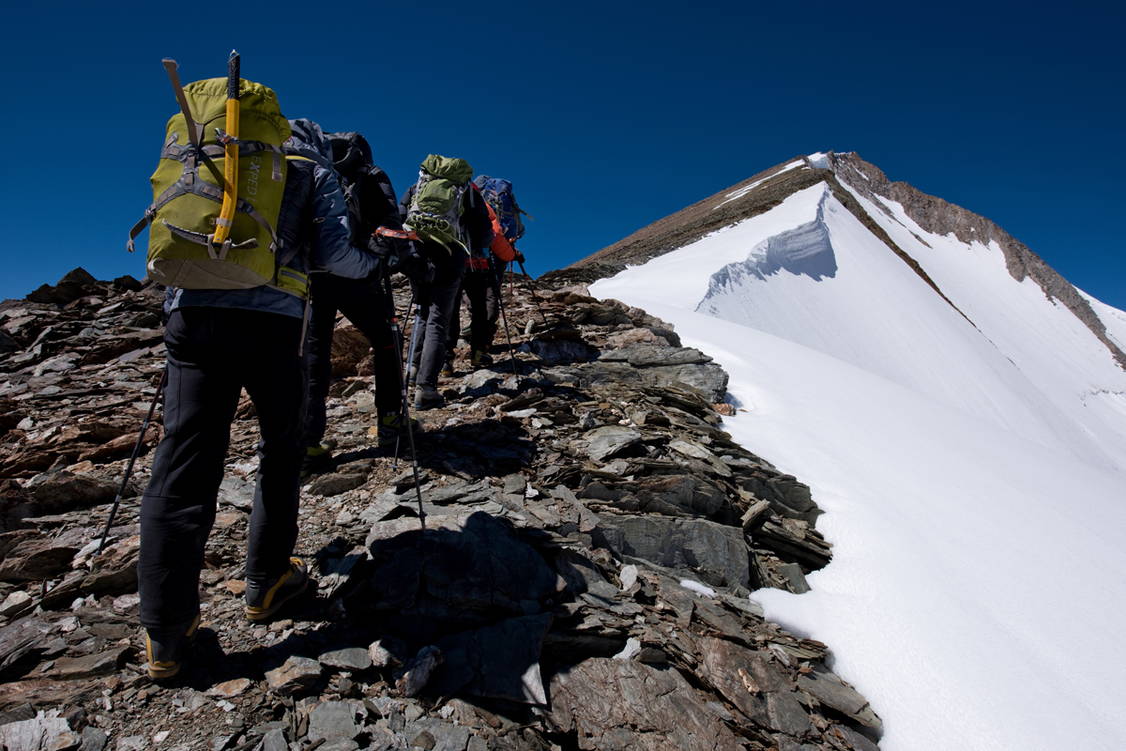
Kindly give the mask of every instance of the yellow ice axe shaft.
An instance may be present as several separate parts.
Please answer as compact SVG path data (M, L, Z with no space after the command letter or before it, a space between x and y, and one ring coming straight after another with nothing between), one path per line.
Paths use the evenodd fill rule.
M239 148L238 142L240 106L240 60L238 52L232 49L228 62L228 77L224 142L224 173L223 200L212 240L213 245L221 246L228 241L237 205L238 166Z

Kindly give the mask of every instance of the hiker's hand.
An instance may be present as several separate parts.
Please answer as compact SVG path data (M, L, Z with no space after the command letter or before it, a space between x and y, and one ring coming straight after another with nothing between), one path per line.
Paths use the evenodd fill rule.
M420 283L425 281L428 272L426 260L417 252L412 243L410 249L400 254L399 259L399 270L413 282Z

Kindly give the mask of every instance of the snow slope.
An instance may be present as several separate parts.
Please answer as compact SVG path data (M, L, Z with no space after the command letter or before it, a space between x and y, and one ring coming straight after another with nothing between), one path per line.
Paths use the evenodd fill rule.
M774 590L757 592L770 617L832 645L840 674L855 683L885 720L887 751L1081 749L1126 749L1126 732L1120 721L1126 687L1116 676L1126 654L1118 634L1126 615L1126 556L1117 537L1126 522L1126 377L1090 332L1031 283L1012 280L998 249L927 235L893 205L864 207L923 267L957 309L941 297L819 184L799 192L769 211L593 285L591 293L639 306L675 325L685 343L711 354L731 375L730 394L748 410L726 423L739 442L808 483L825 514L818 526L835 546L834 562L809 577L814 591L798 596ZM1126 335L1126 313L1091 303L1114 337Z

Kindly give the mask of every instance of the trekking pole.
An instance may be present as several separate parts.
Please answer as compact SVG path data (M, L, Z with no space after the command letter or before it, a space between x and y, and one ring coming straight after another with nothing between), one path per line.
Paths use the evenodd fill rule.
M498 302L500 309L510 356L510 362L512 366L513 375L518 375L514 350L507 321L503 297L502 290L498 288Z
M108 535L116 516L121 501L130 479L144 439L167 380L167 368L165 368L145 418L130 458L121 484L114 501L105 527L102 534L96 554L101 554L105 546Z
M542 302L535 290L530 276L527 272L522 261L518 260L517 262L525 279L525 284L536 304L536 308L545 327L548 325L545 314L542 309Z
M409 365L405 375L401 362L399 372L401 390L401 412L406 428L411 455L412 469L420 522L422 530L425 531L425 515L421 493L417 456L409 407L408 383L410 370ZM402 334L394 308L394 300L389 278L385 276L385 287L391 314L391 323L393 335L397 343L398 350L401 354ZM417 323L412 332L410 351L412 358L416 340ZM398 454L400 439L397 438L394 465L397 469ZM414 305L414 297L412 293L412 298L408 306L408 312Z
M409 397L408 393L410 378L413 373L414 367L414 355L416 351L418 334L421 323L421 316L416 305L415 307L415 313L413 321L410 342L408 349L406 369L406 374L403 381L403 395L404 411L409 401ZM395 454L393 462L393 469L397 469L399 452L399 443L397 440ZM411 448L413 452L413 436L411 436ZM412 307L414 302L412 298Z

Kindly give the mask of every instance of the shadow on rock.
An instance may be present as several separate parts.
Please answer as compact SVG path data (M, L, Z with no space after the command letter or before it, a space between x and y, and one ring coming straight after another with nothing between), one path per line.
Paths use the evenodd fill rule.
M420 467L445 470L476 478L504 476L517 472L531 465L536 448L527 431L516 423L492 419L487 419L468 424L456 425L417 435Z

